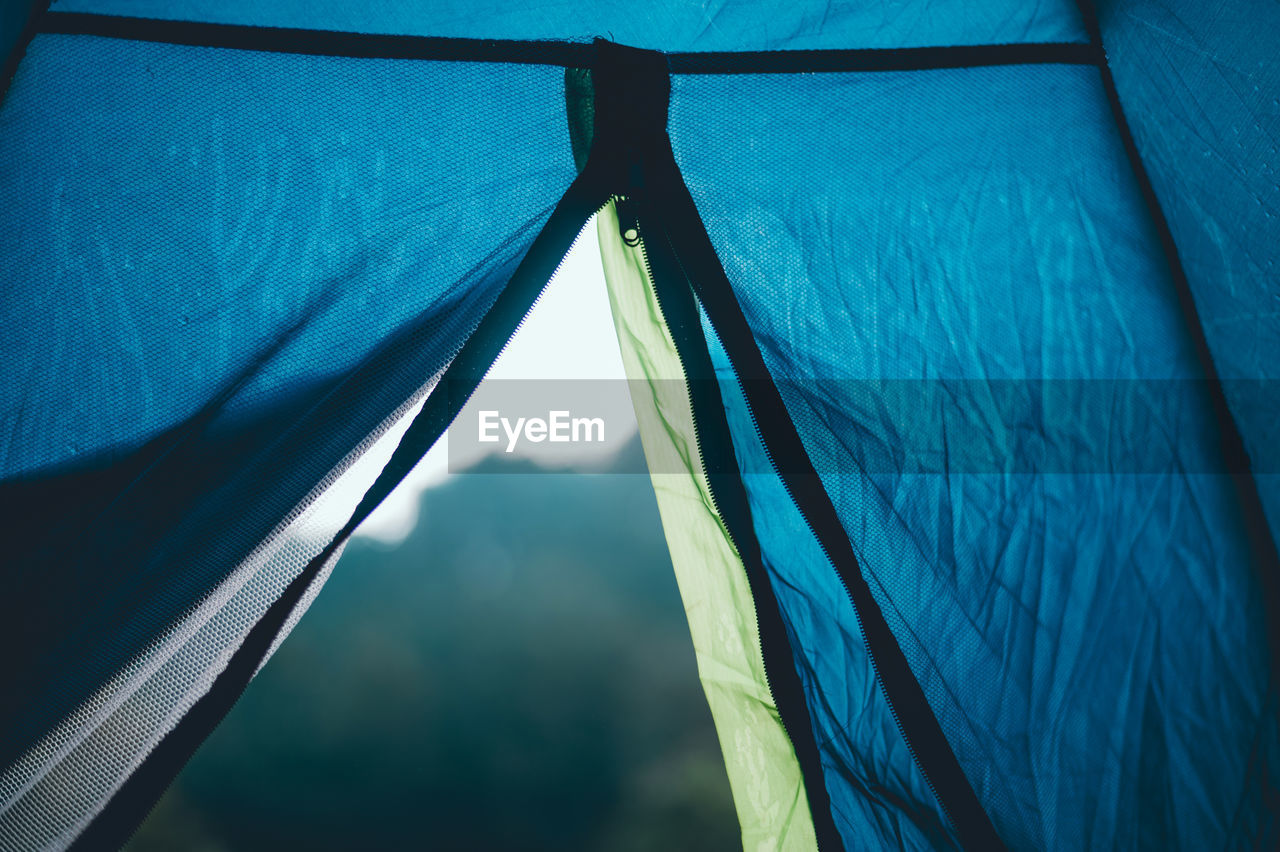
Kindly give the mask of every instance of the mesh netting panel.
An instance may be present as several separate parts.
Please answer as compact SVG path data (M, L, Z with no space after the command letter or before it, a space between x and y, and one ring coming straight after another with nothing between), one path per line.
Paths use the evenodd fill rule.
M1033 394L995 410L982 403L1025 380L1140 382L1201 377L1158 248L1107 110L1096 68L1028 66L853 75L676 78L670 118L676 157L791 417L835 505L874 593L963 768L1004 840L1013 848L1208 848L1250 837L1263 813L1261 776L1277 752L1262 609L1228 477L1186 472L1182 460L1210 471L1215 438L1202 422L1180 435L1153 421L1132 434L1098 434L1068 417L1059 425L1071 458L1124 459L1152 442L1173 442L1166 469L1111 474L1106 467L1040 473L1032 459L1017 471L1001 466L1020 435L1038 435L1041 403ZM986 470L925 472L898 453L909 430L932 422L877 403L874 379L936 387L940 380L966 380L966 397L950 400L948 412L997 447ZM850 687L821 663L832 626L818 619L788 627L814 663L820 691L839 697ZM1184 388L1192 408L1208 408L1204 397Z
M282 524L260 548L205 600L192 608L171 630L127 665L0 776L0 848L17 851L64 848L77 836L158 742L208 690L248 632L296 575L325 547L377 473L414 413L422 406L410 403L353 451ZM282 642L323 585L330 569L342 553L338 550L291 614L271 651Z
M220 586L345 457L447 363L498 293L573 176L560 68L287 56L74 37L37 36L0 111L0 325L1 507L17 536L0 583L0 640L24 652L0 658L0 765L10 765L165 635Z

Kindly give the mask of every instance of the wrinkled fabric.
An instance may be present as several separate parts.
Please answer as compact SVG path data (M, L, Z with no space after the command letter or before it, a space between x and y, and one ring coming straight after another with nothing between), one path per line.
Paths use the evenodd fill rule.
M959 848L958 841L908 748L876 677L860 625L848 617L850 603L847 591L767 458L730 361L704 313L703 326L750 506L754 529L785 624L810 715L835 822L847 849L899 848L906 849Z
M266 54L77 37L38 36L0 110L0 279L5 282L0 363L0 497L10 529L21 529L0 579L0 636L26 653L3 656L0 727L7 752L25 747L214 588L365 438L449 361L501 289L574 174L563 110L562 70L540 67L379 61Z
M1243 2L1196 3L1177 0L1131 0L1099 4L1100 25L1120 99L1144 164L1168 222L1224 392L1249 456L1273 536L1280 536L1280 302L1280 265L1274 248L1280 244L1280 65L1275 59L1280 33L1280 6Z
M1035 65L883 73L691 76L674 79L670 127L676 157L791 419L832 500L871 589L981 803L1012 849L1275 847L1280 737L1259 565L1229 473L1189 321L1200 321L1274 530L1280 527L1276 314L1278 14L1271 5L1114 0L1098 11L1119 94L1186 270L1200 318L1188 320L1094 67ZM505 284L574 175L560 67L302 56L41 34L31 44L0 109L0 507L12 532L0 581L0 642L24 652L0 657L0 766L6 766L154 649L267 547L348 458L450 360ZM886 3L546 4L56 0L51 9L169 20L477 39L608 40L669 51L845 49L1088 41L1076 4L918 0ZM955 839L880 691L849 599L760 444L726 354L708 329L738 463L806 702L836 826L848 847L946 848ZM709 686L749 843L810 844L803 784L754 654L751 601L692 459L668 531L689 600L726 600L727 633L690 615ZM158 683L157 693L209 679L225 641L201 649L198 677ZM709 543L721 573L700 572L696 545ZM0 44L15 41L19 15L0 17ZM150 705L144 754L166 720ZM87 790L48 775L54 798ZM636 324L661 338L661 321L649 315Z
M1188 403L1207 410L1199 368L1155 238L1093 67L1028 66L896 74L676 78L670 121L676 157L785 404L845 526L865 574L961 764L1002 837L1012 848L1208 848L1242 842L1266 819L1264 778L1276 759L1276 723L1263 609L1234 491L1214 459L1218 437L1206 418L1162 421ZM1054 420L1059 439L1075 442L1081 469L1038 472L1034 444L1006 471L1012 437L1043 426L1037 398L1005 395L1000 407L983 407L983 384L1097 379L1180 389L1177 406L1152 398L1146 430L1119 435L1082 428L1091 418ZM872 469L860 468L860 447L901 447L903 431L947 423L870 405L857 394L881 379L941 386L964 379L950 414L991 438L996 449L956 447L971 463L963 472L918 472L920 460L881 452ZM825 663L835 652L827 627L794 617L791 629L821 698L844 697L849 678ZM1139 471L1114 473L1090 460L1148 453ZM852 607L836 614L854 636ZM1108 397L1091 390L1085 401L1106 407ZM899 752L895 769L905 778L911 770ZM796 558L773 543L774 561ZM960 439L942 431L930 445Z

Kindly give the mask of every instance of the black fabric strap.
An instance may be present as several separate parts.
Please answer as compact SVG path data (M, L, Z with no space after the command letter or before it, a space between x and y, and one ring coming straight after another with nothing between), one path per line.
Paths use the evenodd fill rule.
M669 59L672 74L730 74L907 71L1006 65L1071 64L1095 65L1101 61L1100 53L1094 45L1083 43L1015 43L975 45L877 49L848 49L672 53Z
M586 42L500 40L368 34L337 31L207 23L67 12L47 12L39 22L39 32L52 34L83 35L194 46L295 54L363 58L540 64L570 67L588 67L593 47Z
M369 58L541 64L583 68L591 67L594 54L591 43L570 41L504 40L370 34L336 31L193 22L84 13L48 12L39 19L38 29L43 33L84 35L184 45L298 54ZM1017 43L884 49L838 49L723 52L674 52L667 55L667 64L672 74L794 73L919 70L1025 64L1100 64L1101 56L1095 45L1087 43Z
M7 92L12 80L29 44L38 31L40 22L45 14L51 0L34 0L29 5L23 25L14 42L6 54L3 67L0 71L0 102Z
M760 427L761 437L786 486L845 585L862 628L877 678L910 750L965 847L972 850L1001 850L1004 845L967 779L901 649L872 594L831 500L814 468L761 355L748 324L669 148L650 173L657 207L673 243L673 247L743 383L745 394Z
M75 850L96 850L120 847L126 842L189 759L237 701L280 634L291 613L353 532L405 477L450 424L541 293L582 228L604 200L594 176L584 173L571 185L507 285L448 368L399 443L396 450L347 522L322 552L315 556L255 625L210 688L146 758L71 846Z

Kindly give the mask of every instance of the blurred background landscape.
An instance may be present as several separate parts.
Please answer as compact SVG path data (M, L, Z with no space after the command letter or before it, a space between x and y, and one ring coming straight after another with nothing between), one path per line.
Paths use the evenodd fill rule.
M711 716L697 678L694 655L648 475L618 472L641 470L639 440L633 436L621 454L548 473L532 458L489 456L463 473L444 473L443 448L436 448L347 548L317 599L220 727L198 752L129 845L130 852L397 849L538 850L725 850L741 848L737 822ZM490 375L505 378L621 378L621 367L590 232Z

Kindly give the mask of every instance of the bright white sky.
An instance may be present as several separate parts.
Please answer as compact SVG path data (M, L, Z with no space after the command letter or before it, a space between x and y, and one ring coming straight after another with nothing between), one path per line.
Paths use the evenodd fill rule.
M501 380L528 379L625 379L625 374L611 316L593 219L585 228L570 254L502 355L497 360L486 378ZM371 517L358 529L356 535L393 544L407 536L417 522L421 492L456 476L448 471L448 439L445 435ZM393 451L397 441L418 409L412 410L333 486L339 492L325 497L317 508L319 522L339 527ZM546 461L550 456L564 460L565 445L526 444L514 454ZM610 447L620 446L616 438L628 438L636 431L634 420L612 418ZM572 444L571 452L590 455L590 445ZM455 469L467 467L474 459L452 459Z

